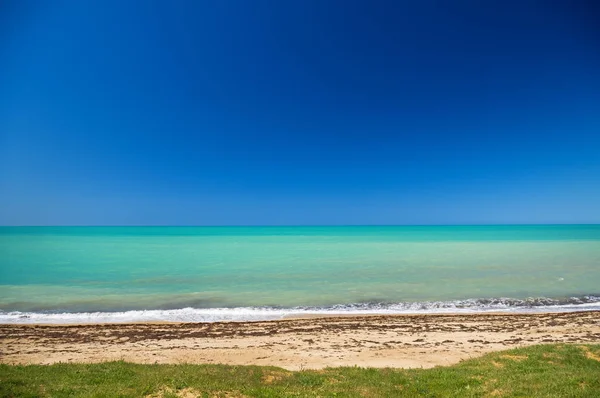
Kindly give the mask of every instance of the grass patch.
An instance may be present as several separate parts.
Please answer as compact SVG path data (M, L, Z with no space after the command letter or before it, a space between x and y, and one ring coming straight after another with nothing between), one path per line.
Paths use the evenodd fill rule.
M249 397L511 397L600 397L600 345L573 345L557 344L535 346L488 354L480 358L461 362L457 365L430 369L386 369L345 367L293 372L274 367L211 365L144 365L121 362L112 362L97 364L65 364L20 366L0 365L0 397L150 397L162 398L179 397L226 397L230 398Z

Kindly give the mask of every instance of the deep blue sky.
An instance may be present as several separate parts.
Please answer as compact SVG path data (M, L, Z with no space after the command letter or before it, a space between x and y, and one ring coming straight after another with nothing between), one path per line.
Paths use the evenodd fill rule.
M0 1L0 225L237 224L401 224L522 223L600 223L600 11L595 1L323 1L231 1L46 1Z

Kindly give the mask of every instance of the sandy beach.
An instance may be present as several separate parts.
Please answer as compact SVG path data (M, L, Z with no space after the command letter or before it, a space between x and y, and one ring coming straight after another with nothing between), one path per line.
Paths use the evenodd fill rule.
M241 365L272 365L292 370L344 366L381 367L429 367L452 364L488 352L542 343L600 343L600 311L585 312L528 314L411 315L361 316L294 319L260 322L107 324L91 325L0 325L0 362L12 364L48 364L60 362L96 362L122 360L140 363L217 363Z

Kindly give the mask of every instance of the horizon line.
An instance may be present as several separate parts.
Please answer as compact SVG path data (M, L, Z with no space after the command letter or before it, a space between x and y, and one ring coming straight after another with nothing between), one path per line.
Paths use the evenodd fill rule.
M125 224L103 225L82 225L78 224L58 225L0 225L0 228L50 228L57 227L100 228L123 227L167 227L190 228L216 228L229 227L233 228L266 227L359 227L406 227L465 226L600 226L600 223L594 222L588 223L484 223L444 224L261 224L229 224L219 225L215 224L205 225L160 224Z

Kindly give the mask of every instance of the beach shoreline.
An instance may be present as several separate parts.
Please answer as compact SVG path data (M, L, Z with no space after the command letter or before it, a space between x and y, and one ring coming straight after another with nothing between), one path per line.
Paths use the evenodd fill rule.
M154 322L88 324L0 324L0 362L11 364L49 364L61 362L74 362L83 363L122 360L139 363L219 363L237 365L271 365L293 370L342 366L424 368L440 365L448 365L489 352L542 343L600 343L600 311L515 313L511 312L439 314L352 315L346 314L309 317L298 317L267 321L235 321L200 323Z

